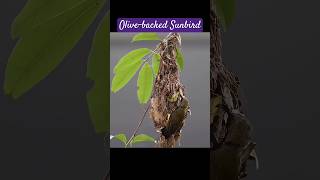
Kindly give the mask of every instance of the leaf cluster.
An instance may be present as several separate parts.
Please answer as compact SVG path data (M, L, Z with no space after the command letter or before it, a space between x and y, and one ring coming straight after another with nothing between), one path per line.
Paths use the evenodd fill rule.
M18 41L9 58L5 72L4 91L7 95L11 96L16 99L32 89L37 84L50 74L64 60L67 55L79 41L96 18L98 14L106 3L107 0L28 0L24 7L12 23L11 32L12 38ZM108 103L106 100L109 94L108 79L109 47L109 12L101 21L94 38L91 51L88 60L87 73L87 77L95 82L94 87L87 93L87 99L91 117L96 129L96 132L100 133L108 131L109 127L108 109Z
M159 54L148 48L139 48L129 52L120 58L117 63L113 69L114 77L113 77L111 90L115 93L122 89L133 77L139 71L138 75L137 84L137 95L139 103L143 104L147 103L150 98L152 93L153 83L159 69L161 56ZM131 42L148 41L160 41L160 38L157 33L138 33L132 38ZM184 67L184 58L180 49L177 49L177 58L176 62L181 72Z
M136 135L132 140L129 145L130 145L131 148L134 144L136 144L144 142L151 142L156 143L155 139L152 137L148 135L144 134L138 134L140 135ZM125 147L127 147L128 143L128 140L126 135L122 133L118 134L114 136L110 136L110 140L114 139L119 141L122 142Z

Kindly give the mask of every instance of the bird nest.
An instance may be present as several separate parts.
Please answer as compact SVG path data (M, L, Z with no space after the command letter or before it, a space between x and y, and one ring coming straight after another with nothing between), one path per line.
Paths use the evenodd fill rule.
M157 50L160 55L160 61L159 70L154 84L153 93L151 99L150 116L154 123L155 128L160 135L159 142L159 147L175 147L176 143L179 138L181 134L181 130L182 126L176 128L175 132L169 137L165 137L161 131L164 128L168 125L169 121L174 119L170 117L174 111L178 108L182 101L185 97L185 89L183 85L180 80L180 76L178 66L176 61L177 55L177 47L178 49L181 42L180 34L176 33L170 33L158 46Z

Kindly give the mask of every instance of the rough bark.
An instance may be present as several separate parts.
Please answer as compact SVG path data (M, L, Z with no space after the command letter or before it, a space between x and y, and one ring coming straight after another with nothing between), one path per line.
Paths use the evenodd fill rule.
M247 176L246 167L247 160L252 159L256 159L255 151L254 149L256 144L251 140L251 126L244 112L239 94L240 83L238 78L230 71L226 68L222 61L221 50L222 46L221 39L221 30L219 20L214 11L214 5L211 3L210 18L211 23L210 26L210 41L211 47L210 62L211 76L210 85L211 89L210 94L211 104L210 121L211 135L210 133L212 151L210 159L211 161L211 175L210 179L215 180L237 180Z

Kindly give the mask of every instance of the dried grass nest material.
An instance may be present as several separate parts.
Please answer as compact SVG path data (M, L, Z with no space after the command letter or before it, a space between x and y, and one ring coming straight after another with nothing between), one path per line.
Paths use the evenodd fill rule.
M185 119L183 119L181 128L179 126L175 133L167 139L161 132L161 129L166 127L168 125L168 121L171 119L170 116L174 111L178 109L180 105L182 100L186 98L185 92L185 88L180 80L180 76L178 66L176 61L177 53L177 49L181 44L181 36L177 33L170 33L158 46L157 50L160 55L160 62L158 74L155 81L153 89L153 93L151 99L150 116L154 123L155 128L160 135L159 142L159 147L175 147L176 143L179 138L181 134L181 129Z

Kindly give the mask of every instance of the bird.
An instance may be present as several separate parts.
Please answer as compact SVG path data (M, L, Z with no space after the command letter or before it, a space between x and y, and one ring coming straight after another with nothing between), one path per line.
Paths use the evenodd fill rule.
M171 136L180 131L184 124L184 120L185 120L189 111L190 114L190 110L189 101L188 102L187 98L182 98L180 105L170 114L169 119L166 125L166 126L161 129L161 133L165 138L166 139L170 138Z

